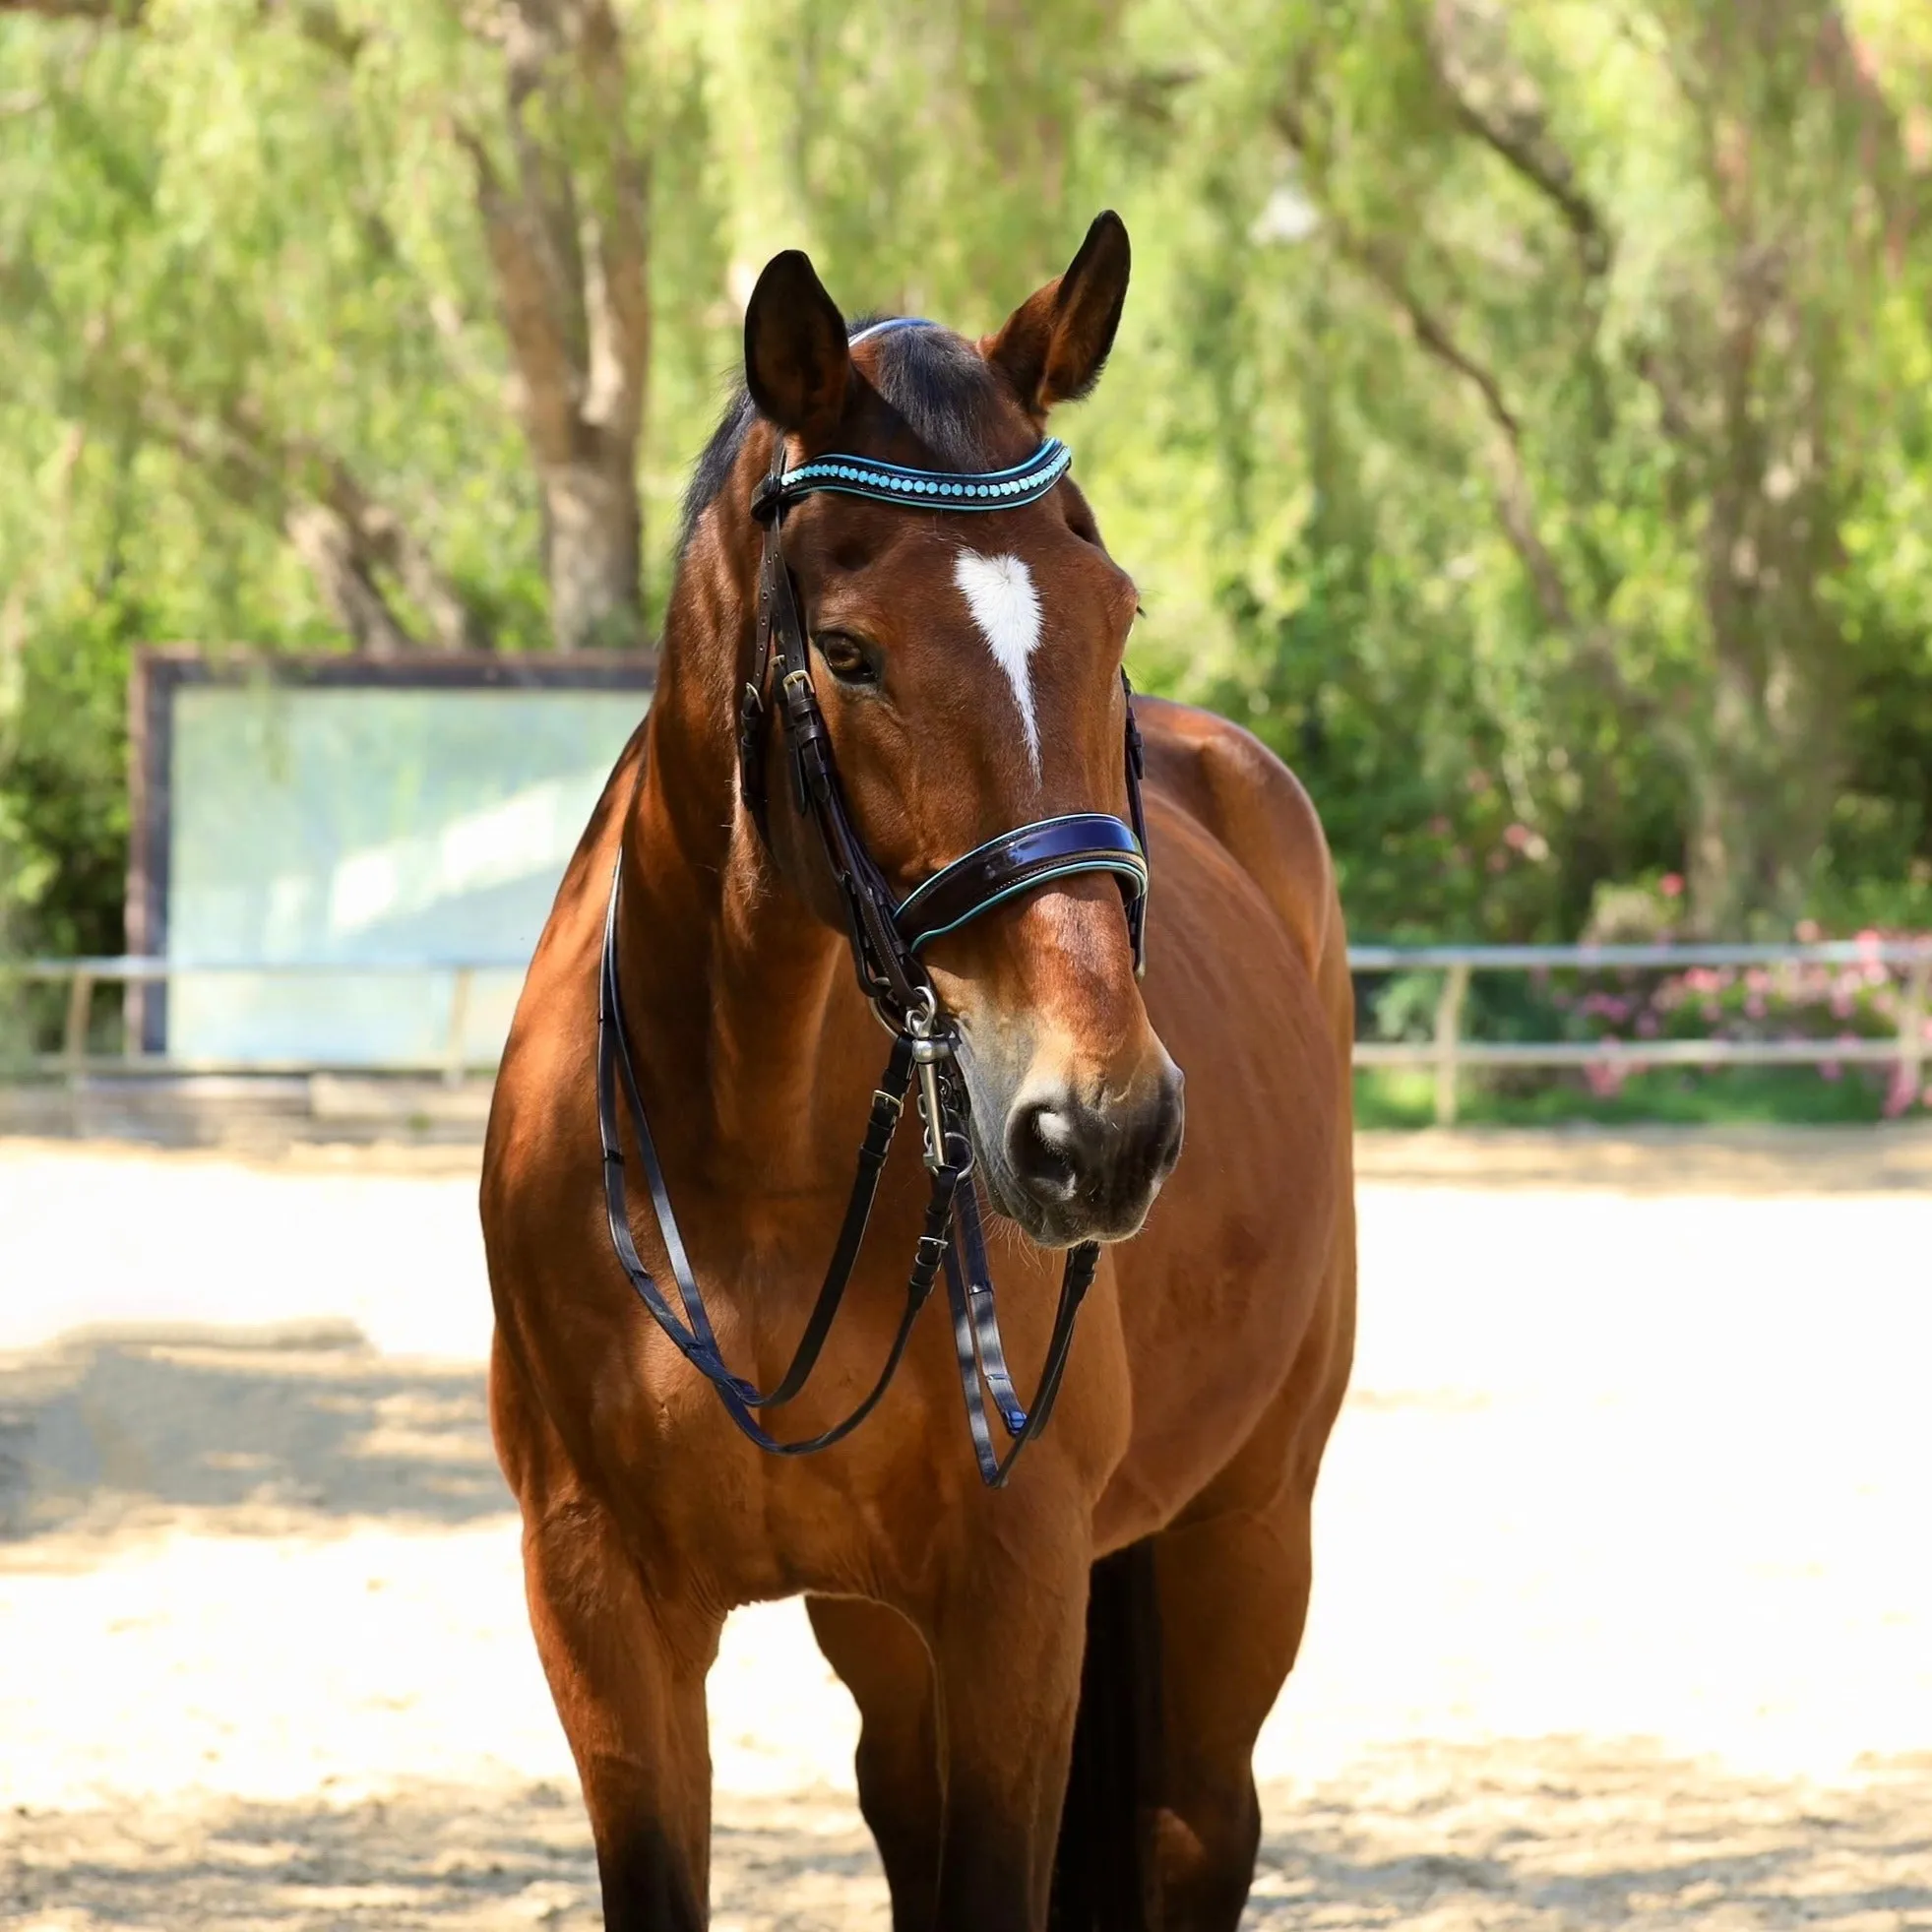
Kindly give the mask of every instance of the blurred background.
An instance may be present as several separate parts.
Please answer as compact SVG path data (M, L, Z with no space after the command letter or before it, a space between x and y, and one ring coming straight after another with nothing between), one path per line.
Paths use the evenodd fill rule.
M490 1319L472 1200L488 1069L556 873L649 688L686 472L735 380L744 300L773 251L803 245L849 312L915 312L978 335L1063 267L1100 207L1133 232L1134 288L1106 381L1056 429L1147 609L1129 650L1136 685L1227 712L1289 760L1324 815L1357 952L1363 1298L1360 1362L1318 1503L1319 1579L1304 1663L1261 1739L1265 1839L1251 1927L1932 1924L1924 1822L1932 1805L1932 1466L1924 1440L1932 1170L1932 6L1905 0L0 0L0 1923L30 1928L595 1925L588 1836L525 1625L514 1520L481 1406ZM735 1617L712 1683L719 1926L884 1926L885 1889L851 1800L852 1714L791 1604Z
M1063 265L1097 207L1118 206L1136 240L1135 287L1108 380L1065 426L1108 536L1147 593L1131 660L1140 684L1229 712L1289 759L1323 809L1358 941L1800 940L1932 928L1932 13L1913 0L1053 0L366 4L364 0L15 0L0 11L0 945L17 955L119 955L128 854L128 672L137 644L245 645L259 652L589 654L648 648L665 598L682 480L735 369L743 299L770 252L803 244L847 308L923 313L978 333ZM1701 983L1477 977L1465 1029L1520 1039L1735 1028L1742 1036L1897 1032L1899 986L1799 969ZM1562 1112L1870 1116L1924 1108L1889 1072L1771 1069L1588 1082L1580 1072L1478 1078L1465 1103L1503 1118ZM1366 1036L1426 1036L1439 981L1397 972L1364 989ZM1385 1073L1364 1089L1370 1115L1423 1118L1418 1077Z

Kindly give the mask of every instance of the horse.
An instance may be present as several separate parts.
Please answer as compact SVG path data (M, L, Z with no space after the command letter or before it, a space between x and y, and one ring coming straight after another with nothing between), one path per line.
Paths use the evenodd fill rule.
M1353 1352L1352 995L1336 875L1316 810L1286 767L1231 722L1131 693L1122 658L1140 605L1046 420L1092 390L1114 343L1131 272L1126 226L1103 213L1064 273L977 341L914 317L848 323L798 250L766 266L744 317L744 385L694 469L653 699L587 825L530 966L495 1083L479 1198L495 1315L488 1405L499 1461L521 1510L529 1617L589 1812L608 1932L677 1932L707 1923L712 1791L705 1680L730 1610L802 1592L817 1641L860 1714L855 1782L902 1932L1233 1932L1251 1886L1261 1831L1252 1750L1299 1648L1310 1589L1310 1501ZM941 1275L953 1321L917 1319Z

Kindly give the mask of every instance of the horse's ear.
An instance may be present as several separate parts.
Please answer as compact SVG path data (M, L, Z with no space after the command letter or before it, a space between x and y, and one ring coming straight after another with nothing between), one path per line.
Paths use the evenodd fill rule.
M811 439L829 434L842 415L851 369L845 325L804 251L788 250L774 256L761 274L748 304L744 328L746 380L749 393L760 413L783 430Z
M1010 317L1001 331L981 343L982 353L1010 378L1028 411L1041 420L1055 405L1085 397L1097 381L1113 343L1128 287L1132 252L1126 227L1115 212L1105 211L1094 219L1076 257L1061 278L1039 289Z

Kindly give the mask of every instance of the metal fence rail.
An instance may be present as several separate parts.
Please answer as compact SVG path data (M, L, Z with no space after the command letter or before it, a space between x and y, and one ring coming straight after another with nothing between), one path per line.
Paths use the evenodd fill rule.
M1357 975L1422 969L1443 971L1431 1040L1357 1041L1356 1066L1423 1066L1435 1069L1434 1112L1438 1124L1453 1124L1458 1114L1460 1069L1475 1067L1595 1067L1628 1071L1660 1066L1896 1064L1911 1086L1922 1077L1926 1061L1926 1023L1932 1008L1932 938L1790 944L1357 947L1350 950L1350 967ZM1659 969L1778 965L1903 966L1905 977L1895 1038L1734 1040L1712 1038L1510 1042L1470 1040L1463 1037L1462 1019L1473 971Z
M1360 976L1428 969L1443 973L1430 1039L1357 1041L1357 1066L1434 1068L1436 1118L1445 1125L1456 1120L1460 1071L1479 1067L1616 1068L1678 1066L1895 1064L1911 1085L1923 1079L1928 1059L1926 1031L1932 1013L1932 936L1914 939L1798 945L1362 946L1350 949L1350 970ZM425 961L393 963L299 962L195 962L134 957L0 961L0 988L10 981L66 982L68 989L61 1050L27 1056L30 1071L66 1077L301 1076L321 1073L434 1076L454 1086L474 1070L465 1059L464 1039L476 974L524 971L523 960ZM1462 1025L1471 977L1475 972L1655 970L1778 965L1903 967L1904 977L1895 1038L1844 1038L1489 1041L1465 1038ZM94 991L100 984L140 985L207 974L275 977L449 976L453 995L444 1049L434 1059L339 1063L201 1059L144 1052L124 1011L122 1051L105 1055L90 1051Z
M201 962L112 956L90 958L0 961L0 990L11 982L68 983L61 1050L26 1055L26 1069L38 1074L64 1074L76 1081L94 1074L124 1077L259 1076L301 1077L318 1073L436 1076L455 1086L468 1073L491 1070L467 1061L464 1042L478 973L524 973L529 961L520 959L361 963L337 961ZM103 1055L90 1050L94 990L101 984L144 985L207 976L299 979L393 977L405 980L446 976L453 986L443 1052L430 1059L332 1061L205 1058L143 1051L129 1009L123 1008L121 1052Z

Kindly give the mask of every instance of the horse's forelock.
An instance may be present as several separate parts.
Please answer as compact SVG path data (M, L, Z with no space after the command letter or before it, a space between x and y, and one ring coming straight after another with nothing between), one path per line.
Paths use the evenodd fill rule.
M1012 459L1002 457L998 437L1003 415L1010 421L1014 408L1010 390L972 343L947 330L929 325L895 330L875 338L874 361L869 373L874 388L943 467L964 471L996 468Z
M923 324L882 332L871 339L867 374L872 386L942 467L965 471L995 468L1012 460L1001 441L1001 427L1010 428L1015 405L1009 387L970 342L943 328ZM694 468L683 505L679 549L681 555L704 512L723 490L739 460L757 412L743 387L738 387ZM861 316L848 322L848 334L855 337L888 318Z

